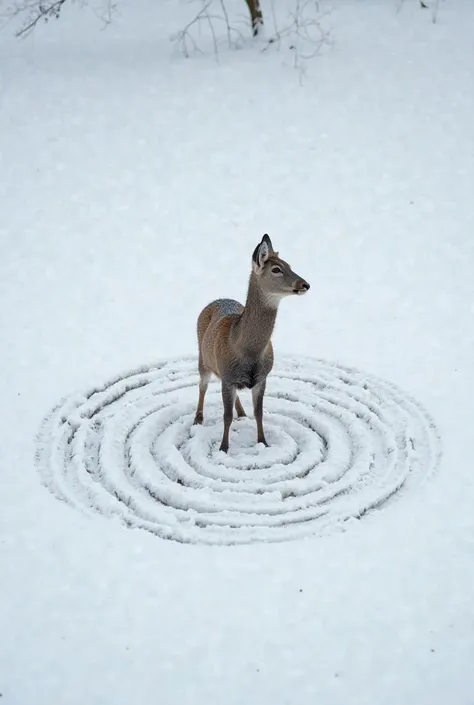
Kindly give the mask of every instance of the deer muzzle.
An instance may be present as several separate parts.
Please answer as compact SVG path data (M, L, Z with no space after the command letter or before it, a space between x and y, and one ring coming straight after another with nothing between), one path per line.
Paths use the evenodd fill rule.
M306 293L310 288L310 284L303 279L297 279L293 286L293 292L298 295L302 295Z

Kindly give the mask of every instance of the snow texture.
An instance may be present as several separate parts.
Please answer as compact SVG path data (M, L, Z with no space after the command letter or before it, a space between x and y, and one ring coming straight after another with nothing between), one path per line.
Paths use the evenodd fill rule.
M234 421L229 457L218 450L222 433L222 403L219 387L207 391L206 426L193 427L197 382L197 360L175 360L131 372L80 394L69 396L46 418L38 440L37 462L44 484L60 499L87 511L120 518L128 526L146 529L160 537L189 543L230 544L285 540L331 532L385 502L403 487L432 473L438 464L438 438L432 421L422 407L394 386L358 371L310 359L282 358L271 376L265 402L265 421L270 448L255 445L255 425L247 418Z
M474 705L474 306L474 1L425 0L438 9L437 20L415 0L341 0L320 3L333 42L300 70L292 69L294 55L284 41L261 52L263 39L228 50L224 26L217 26L218 58L208 26L195 35L200 50L186 59L172 48L168 37L189 22L199 3L170 0L120 0L114 21L104 32L89 4L65 2L63 15L20 42L6 25L0 39L0 704L12 705ZM271 448L257 446L253 418L234 421L229 456L221 457L216 446L222 430L222 408L216 382L209 389L203 429L190 428L197 397L196 320L203 307L220 296L244 300L253 250L266 232L284 260L312 284L307 296L282 301L274 333L275 371L269 377L264 419ZM227 0L230 15L240 23L246 9L243 0ZM64 401L41 427L45 413L71 390ZM285 12L286 0L275 0L276 11ZM249 392L241 400L250 415Z

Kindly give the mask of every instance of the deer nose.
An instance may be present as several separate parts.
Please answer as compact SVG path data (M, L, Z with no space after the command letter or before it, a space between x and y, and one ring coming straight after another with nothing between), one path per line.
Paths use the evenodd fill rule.
M309 291L310 287L309 283L302 279L300 279L296 281L295 286L294 285L295 290L305 291Z

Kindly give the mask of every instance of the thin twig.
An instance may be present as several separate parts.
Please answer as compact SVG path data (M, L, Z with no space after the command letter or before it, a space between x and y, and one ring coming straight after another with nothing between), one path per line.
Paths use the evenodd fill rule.
M215 56L217 61L219 61L218 56L218 45L216 36L214 26L212 19L208 12L207 14L207 19L210 29L213 41L214 51Z
M184 55L188 58L189 54L187 50L187 41L191 40L197 50L196 42L190 33L190 29L195 25L198 25L208 11L208 9L212 3L212 0L208 0L201 9L191 21L185 25L185 27L174 35L172 35L171 40L179 43L183 48Z
M209 12L214 0L206 0L202 7L190 21L178 32L171 36L171 40L177 43L186 57L189 56L188 44L192 44L193 48L197 50L198 46L193 34L193 30L195 27L199 33L203 23L208 25L212 37L214 54L218 61L219 43L216 26L219 22L224 24L227 37L227 43L230 48L235 48L238 44L239 39L243 43L243 34L235 27L231 25L225 2L225 0L219 0L221 15L217 12Z
M306 71L303 62L314 58L325 44L329 44L329 33L324 28L321 21L328 13L320 11L319 3L312 0L295 0L293 8L289 10L286 24L279 29L272 1L273 17L275 28L275 34L267 42L262 51L268 50L271 45L276 44L280 49L283 38L289 42L289 48L293 53L293 67L299 71L300 84ZM303 48L312 47L309 51Z
M231 46L232 41L231 38L231 28L229 20L229 18L224 0L220 0L220 4L221 8L224 18L226 26L227 36L229 46Z
M41 20L47 21L51 18L58 18L62 6L66 0L57 0L46 7L39 1L35 10L36 14L30 22L29 22L22 28L16 32L16 36L20 37L30 32L37 24ZM22 8L18 8L15 12L15 14L20 14Z

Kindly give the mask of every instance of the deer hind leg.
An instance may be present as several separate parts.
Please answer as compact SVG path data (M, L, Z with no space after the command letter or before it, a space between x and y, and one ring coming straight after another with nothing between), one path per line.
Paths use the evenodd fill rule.
M199 367L200 378L199 387L199 395L198 404L196 412L194 421L194 425L199 425L203 423L203 416L204 400L205 396L208 386L211 373L200 362Z
M226 453L227 453L229 446L229 434L230 428L233 418L233 409L236 398L236 389L233 385L226 384L223 380L222 385L222 396L224 408L224 430L220 449Z
M269 446L265 438L263 428L263 401L266 385L266 380L264 380L252 388L252 396L254 409L254 413L257 426L257 442L262 443L266 446Z
M235 406L236 412L239 418L243 417L247 417L244 409L241 403L238 395L236 395L235 404Z

